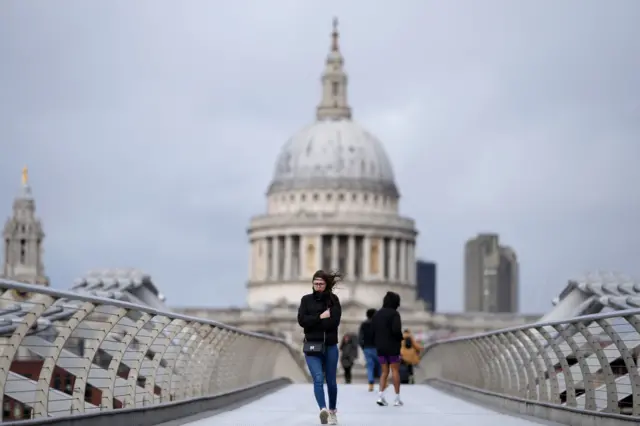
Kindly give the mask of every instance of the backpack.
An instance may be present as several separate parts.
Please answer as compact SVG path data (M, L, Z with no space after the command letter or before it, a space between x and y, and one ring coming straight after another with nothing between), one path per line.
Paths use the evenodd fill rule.
M412 348L412 341L410 337L406 337L404 340L404 344L405 348L410 349Z

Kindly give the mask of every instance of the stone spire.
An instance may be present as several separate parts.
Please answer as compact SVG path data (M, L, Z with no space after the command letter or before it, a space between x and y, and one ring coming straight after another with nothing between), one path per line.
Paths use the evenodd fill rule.
M28 179L28 171L26 167L22 170L22 183L19 195L15 199L13 205L13 216L8 219L5 225L3 233L4 241L4 257L2 275L5 278L32 284L39 284L48 286L48 279L45 275L42 259L43 248L42 243L45 236L40 220L35 215L35 205Z
M325 70L321 78L322 84L322 98L320 103L317 108L316 116L318 120L351 120L351 109L348 104L347 97L348 78L344 70L344 59L340 51L339 46L338 19L334 17L333 24L332 39L331 48L326 60Z

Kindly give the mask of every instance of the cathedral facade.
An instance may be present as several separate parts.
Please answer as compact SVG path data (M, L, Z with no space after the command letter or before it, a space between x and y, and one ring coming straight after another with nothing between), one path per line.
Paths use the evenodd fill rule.
M413 220L399 215L400 196L395 180L392 165L381 142L353 119L353 113L348 101L348 80L339 46L339 36L334 22L331 45L321 80L321 99L316 109L316 119L293 135L283 146L276 162L275 171L267 192L267 208L265 214L254 217L249 225L250 259L248 286L248 307L255 309L279 303L298 303L301 297L310 291L310 278L316 270L338 270L346 276L337 292L343 302L353 301L368 306L378 306L385 293L390 290L402 295L403 303L412 304L415 299L415 241L417 232Z

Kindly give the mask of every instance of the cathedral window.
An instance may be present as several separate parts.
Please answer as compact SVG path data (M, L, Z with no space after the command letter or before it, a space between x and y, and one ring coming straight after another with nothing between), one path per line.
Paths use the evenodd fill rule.
M334 96L338 96L339 90L339 83L337 82L333 82L332 85L332 95Z
M316 268L315 267L315 252L316 254L315 246L311 243L307 245L306 256L306 261L307 273L312 274L313 274Z
M20 239L20 263L23 264L25 263L26 257L26 240L22 239L21 241Z
M370 252L370 273L375 275L379 273L379 240L375 239L371 241Z

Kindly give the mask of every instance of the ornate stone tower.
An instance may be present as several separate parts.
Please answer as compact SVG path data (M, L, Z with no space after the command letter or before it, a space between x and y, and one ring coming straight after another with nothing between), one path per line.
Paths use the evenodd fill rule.
M45 236L40 220L35 215L35 205L28 179L28 172L26 166L22 173L22 186L19 194L13 202L13 216L8 219L5 225L3 233L4 245L4 258L2 274L4 278L31 284L37 284L45 286L49 286L49 279L45 276L42 256L43 250L42 244Z

